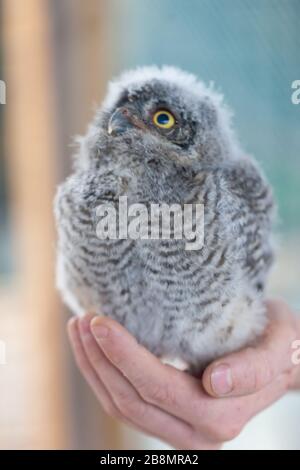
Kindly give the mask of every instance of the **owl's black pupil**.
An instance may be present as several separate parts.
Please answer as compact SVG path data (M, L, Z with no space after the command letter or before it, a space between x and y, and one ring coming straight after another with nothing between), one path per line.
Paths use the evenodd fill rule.
M165 113L160 113L157 117L157 122L162 125L168 124L169 120L169 116Z

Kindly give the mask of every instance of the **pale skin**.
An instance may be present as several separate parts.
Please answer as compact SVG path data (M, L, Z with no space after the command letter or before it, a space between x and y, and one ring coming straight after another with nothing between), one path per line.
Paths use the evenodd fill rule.
M270 322L268 328L264 336L255 347L248 347L241 351L222 358L209 365L200 379L195 378L186 373L164 364L143 347L118 323L108 318L88 314L81 319L73 318L68 322L68 334L77 365L106 412L110 415L146 433L161 439L177 449L220 449L223 443L236 437L251 418L272 404L290 390L300 388L300 365L292 364L293 342L300 339L300 319L295 316L285 302L278 300L266 301Z

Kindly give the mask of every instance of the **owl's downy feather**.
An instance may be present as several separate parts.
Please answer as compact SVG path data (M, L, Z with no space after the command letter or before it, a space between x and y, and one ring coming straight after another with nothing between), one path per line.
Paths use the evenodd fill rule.
M243 152L232 129L230 112L224 104L222 96L211 87L207 87L192 75L171 67L145 67L125 74L110 84L107 96L84 137L80 139L80 146L72 175L59 187L55 203L55 210L58 232L58 286L66 302L74 313L79 314L90 311L110 316L120 322L144 345L157 356L185 361L193 371L198 371L211 360L252 342L262 333L267 321L263 301L266 277L273 258L270 240L273 206L271 190L256 163ZM127 196L129 203L162 203L173 204L204 203L204 244L202 249L187 251L183 240L172 239L146 240L101 240L96 233L96 207L108 201L117 207L119 196ZM165 125L168 116L164 115L162 125L158 126L153 116L162 111L170 113L174 121Z

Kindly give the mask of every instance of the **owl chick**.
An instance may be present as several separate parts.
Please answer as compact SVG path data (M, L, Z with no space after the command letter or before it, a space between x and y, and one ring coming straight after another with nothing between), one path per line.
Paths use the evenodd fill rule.
M254 161L242 151L231 127L231 117L221 95L191 75L172 67L144 67L124 74L109 85L107 96L84 137L79 140L79 150L76 156L73 173L58 189L55 204L58 238L57 284L67 305L78 315L91 311L112 317L126 327L140 343L162 359L177 360L187 365L192 372L199 373L207 363L218 357L254 342L264 329L267 321L263 298L266 279L273 257L270 239L273 208L273 200L271 190ZM203 243L201 249L187 250L184 238L133 239L129 237L104 239L97 235L97 208L105 203L115 208L117 213L121 196L126 196L129 204L141 203L149 207L154 204L200 204L204 206Z

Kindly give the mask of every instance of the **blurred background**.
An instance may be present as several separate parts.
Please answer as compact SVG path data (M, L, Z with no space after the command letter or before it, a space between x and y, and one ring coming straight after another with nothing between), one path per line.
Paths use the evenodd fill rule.
M299 0L87 0L0 0L0 79L6 82L6 104L0 104L0 340L6 344L5 364L0 365L0 448L78 448L111 449L164 448L163 444L126 428L106 417L76 370L66 341L65 324L68 316L54 289L55 237L52 212L52 201L56 186L70 171L72 136L82 133L104 95L107 81L125 68L148 64L173 64L193 72L206 81L214 81L235 111L235 123L244 147L258 159L273 185L279 208L279 218L276 229L278 248L277 263L271 277L269 293L285 297L296 311L300 305L300 157L300 105L292 105L292 81L300 78ZM225 447L234 449L299 449L300 398L291 394L253 420L238 438Z

